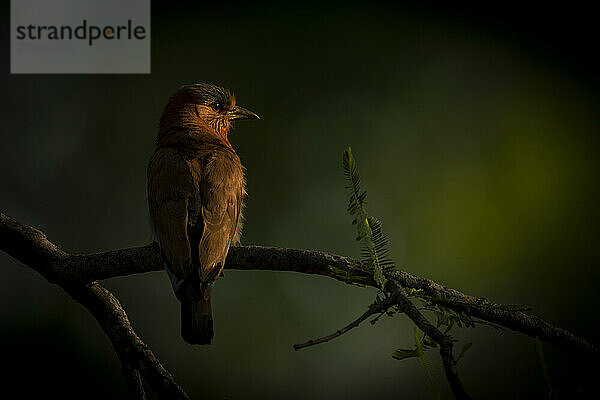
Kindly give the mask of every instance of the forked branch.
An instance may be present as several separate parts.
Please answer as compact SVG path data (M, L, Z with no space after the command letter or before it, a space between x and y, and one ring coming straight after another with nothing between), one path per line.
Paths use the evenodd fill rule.
M125 312L116 298L96 281L113 277L163 270L158 247L154 243L144 246L86 255L72 255L63 251L47 239L44 233L0 213L0 249L41 274L49 281L60 286L94 315L111 341L121 361L128 384L136 399L143 399L145 395L140 374L159 398L172 399L188 399L187 395L149 349L134 332ZM418 289L433 302L454 310L528 335L558 346L597 356L599 352L596 346L564 329L556 327L537 317L523 312L503 309L483 298L470 296L453 289L447 288L430 280L401 271L386 271L391 301L395 304L424 332L440 345L440 351L449 383L458 398L467 398L456 376L455 363L452 354L452 342L428 321L417 309L407 296L406 289ZM361 268L361 262L351 258L314 251L254 246L231 247L226 263L226 269L288 271L326 276L348 283L376 287L373 277ZM316 340L322 343L343 334L383 308L374 307L338 333Z

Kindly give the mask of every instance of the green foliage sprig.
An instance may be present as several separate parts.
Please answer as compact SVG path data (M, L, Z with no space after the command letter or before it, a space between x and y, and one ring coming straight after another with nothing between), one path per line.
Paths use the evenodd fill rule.
M366 199L367 195L366 191L361 189L360 184L360 178L357 166L350 147L344 151L343 160L343 167L348 189L350 193L347 211L353 218L352 224L356 226L357 234L356 240L361 243L361 254L362 260L368 271L373 273L374 280L382 290L384 288L386 281L383 271L388 269L393 268L393 263L389 255L388 242L387 238L383 232L381 221L372 216L369 216L366 210Z
M374 302L366 313L342 331L338 331L337 336L357 325L369 316L377 314L370 322L374 324L384 315L391 316L405 312L400 306L389 302L392 298L386 291L386 272L395 266L389 255L389 243L383 231L381 221L367 213L366 208L367 191L361 189L358 168L350 147L343 153L343 168L349 194L347 211L353 218L352 223L356 228L356 241L360 242L362 266L360 270L349 271L329 266L332 276L349 284L365 286L372 278L380 289ZM419 311L427 311L435 320L436 329L449 341L458 342L449 333L454 327L465 328L473 328L477 325L489 325L502 333L504 327L469 315L469 310L476 304L490 309L522 313L531 311L531 307L521 304L502 304L492 303L483 298L459 298L436 295L435 297L428 295L424 289L405 288L406 294ZM426 355L427 350L441 347L438 343L415 326L414 333L414 348L399 348L392 353L392 357L397 360L417 358L424 370L427 385L433 398L440 398L440 393L434 379L430 363ZM536 337L536 350L538 361L546 386L545 392L550 399L555 395L546 367L541 342ZM455 365L473 345L469 343L463 344L456 358L451 354Z
M420 332L416 326L414 332L415 347L412 349L398 349L392 353L392 358L399 360L404 360L410 358L417 358L423 369L426 379L426 383L433 399L440 399L440 395L438 387L433 376L431 363L425 352L425 350L438 346L436 343L426 336L421 336Z

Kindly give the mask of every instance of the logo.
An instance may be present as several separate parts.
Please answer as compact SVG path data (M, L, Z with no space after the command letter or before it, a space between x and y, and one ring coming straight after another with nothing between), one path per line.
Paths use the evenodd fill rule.
M150 0L11 0L11 73L150 73Z
M146 39L146 28L142 26L138 26L132 27L132 21L128 20L126 26L116 26L118 27L108 26L100 27L92 25L88 26L87 22L84 18L82 25L74 28L70 26L37 26L33 25L23 26L17 26L17 40L71 40L76 39L83 40L87 40L90 47L94 41L102 38L108 40L134 39L141 40Z

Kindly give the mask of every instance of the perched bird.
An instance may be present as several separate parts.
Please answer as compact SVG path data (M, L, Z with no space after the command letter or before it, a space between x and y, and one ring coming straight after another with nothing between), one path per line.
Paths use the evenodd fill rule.
M157 148L149 163L147 173L147 191L150 214L160 247L166 269L176 296L181 303L181 333L184 340L191 344L209 344L214 336L211 303L211 290L214 282L221 274L230 245L239 241L241 230L241 215L245 190L244 170L240 160L228 139L228 135L233 121L260 118L256 114L236 104L235 97L227 90L208 84L194 84L181 87L170 99L161 116L156 141Z

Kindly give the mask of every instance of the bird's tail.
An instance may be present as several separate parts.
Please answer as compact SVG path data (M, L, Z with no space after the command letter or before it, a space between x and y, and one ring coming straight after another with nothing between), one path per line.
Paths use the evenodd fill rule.
M185 299L181 299L181 333L184 340L190 344L210 344L214 335L211 304L211 297L210 288L199 291L198 296L190 296Z

